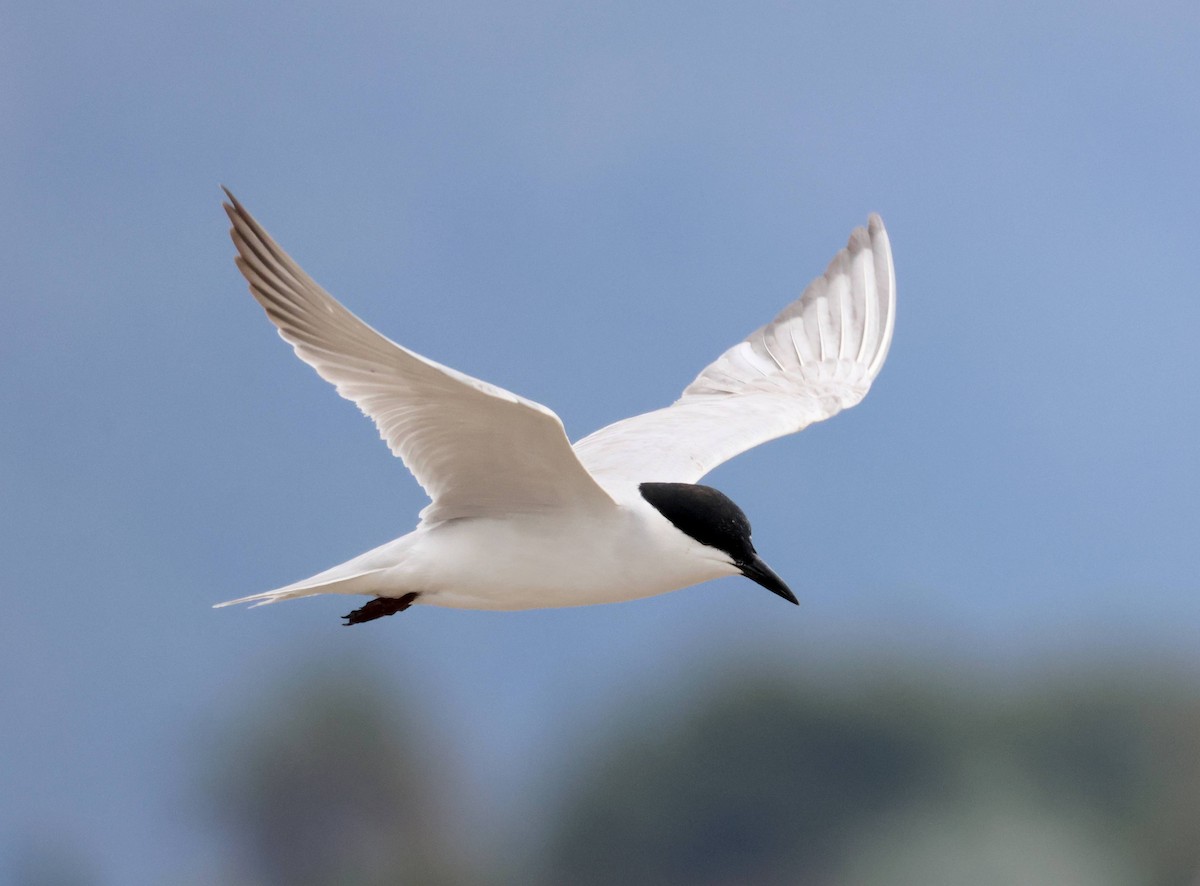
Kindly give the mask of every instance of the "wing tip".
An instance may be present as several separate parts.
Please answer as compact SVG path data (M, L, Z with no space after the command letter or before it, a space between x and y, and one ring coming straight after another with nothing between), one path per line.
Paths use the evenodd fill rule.
M852 231L846 248L840 252L831 263L828 273L841 270L840 263L845 260L851 260L857 257L860 252L867 251L872 252L877 269L886 269L886 288L889 299L894 299L894 271L890 239L881 217L878 213L873 212L869 214L866 227L857 227Z
M849 237L847 248L852 255L864 249L874 248L882 243L887 244L887 232L882 219L878 213L872 211L868 216L866 227L861 226L854 228Z
M882 218L878 213L873 212L868 215L867 231L873 248L887 254L890 262L891 253L890 239Z
M877 213L873 212L868 215L868 222L866 231L869 238L872 250L877 253L878 257L886 259L886 263L890 268L892 264L892 256L889 236L881 216Z

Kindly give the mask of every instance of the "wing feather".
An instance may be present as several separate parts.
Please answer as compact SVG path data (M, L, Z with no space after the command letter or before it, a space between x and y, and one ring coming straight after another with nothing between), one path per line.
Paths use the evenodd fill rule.
M238 250L236 262L256 299L298 356L373 420L392 452L401 458L433 501L420 515L428 523L466 517L567 508L614 506L611 498L591 477L572 450L559 417L544 406L434 362L396 344L369 327L328 294L291 259L228 191L230 203L224 205L232 223L231 236Z
M845 248L834 257L824 274L813 281L798 300L786 307L776 318L727 351L700 373L673 405L608 425L576 443L574 448L587 470L608 488L649 481L694 483L717 465L746 450L825 419L861 401L882 366L892 339L895 308L895 279L889 240L881 219L872 214L866 227L854 229Z

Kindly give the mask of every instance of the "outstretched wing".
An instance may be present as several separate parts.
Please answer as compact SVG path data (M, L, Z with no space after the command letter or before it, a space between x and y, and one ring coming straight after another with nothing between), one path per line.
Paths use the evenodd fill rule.
M457 518L566 508L611 507L614 501L590 476L572 450L560 419L548 408L417 355L377 333L330 296L291 259L227 190L230 202L224 206L232 222L231 236L238 250L237 265L249 283L251 291L295 353L371 418L393 453L401 458L433 501L420 515L427 524Z
M861 401L884 362L892 337L895 308L895 279L888 237L880 217L871 215L867 227L854 229L847 246L834 257L824 275L813 281L798 300L783 310L775 319L726 352L700 374L673 405L611 424L577 442L573 448L588 471L607 487L648 481L693 483L721 463L746 450L832 416Z

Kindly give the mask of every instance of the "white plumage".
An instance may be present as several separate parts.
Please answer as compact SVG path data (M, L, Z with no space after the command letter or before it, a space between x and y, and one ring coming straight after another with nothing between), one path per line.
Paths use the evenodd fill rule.
M884 362L893 332L895 299L894 273L888 237L878 215L871 215L866 229L857 228L822 276L814 280L799 299L703 370L672 406L616 422L578 441L574 448L587 470L600 481L618 478L636 482L652 479L694 483L722 462L767 441L799 431L861 401Z
M571 446L558 416L546 407L422 357L375 332L316 284L270 237L235 198L228 196L236 260L254 295L295 353L373 420L392 452L400 457L431 498L414 532L301 582L225 603L265 603L324 592L363 594L448 606L509 609L616 601L660 593L740 571L790 599L770 582L783 583L755 557L753 570L729 550L700 542L648 502L638 489L644 482L693 484L718 464L748 449L831 416L861 401L882 366L892 337L895 308L895 282L888 236L879 217L873 214L797 301L703 370L673 405L608 425Z

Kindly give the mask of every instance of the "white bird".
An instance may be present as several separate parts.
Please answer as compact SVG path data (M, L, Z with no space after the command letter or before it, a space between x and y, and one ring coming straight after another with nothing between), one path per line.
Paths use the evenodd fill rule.
M872 215L796 302L703 370L673 405L604 427L572 445L553 410L415 354L368 327L306 275L226 189L238 265L252 293L298 356L373 420L392 453L401 458L431 499L414 531L300 582L222 604L267 603L325 593L370 595L374 599L344 617L349 625L400 612L415 603L458 608L509 610L618 602L656 595L724 576L742 574L794 604L795 595L755 552L746 515L725 494L696 482L717 465L750 448L801 429L860 402L885 361L894 326L895 279L888 237L880 217Z

